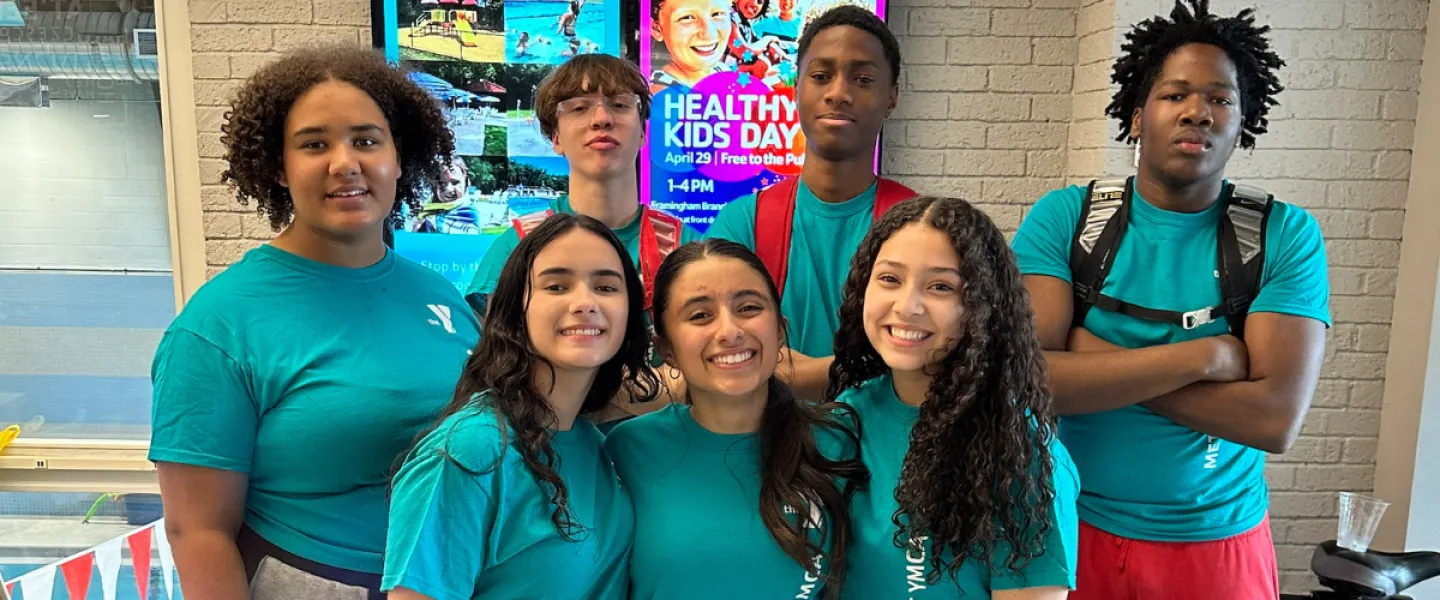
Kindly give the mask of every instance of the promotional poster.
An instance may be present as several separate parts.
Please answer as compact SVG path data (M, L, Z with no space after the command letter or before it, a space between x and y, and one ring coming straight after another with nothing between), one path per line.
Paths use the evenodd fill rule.
M603 53L619 56L621 52L621 0L382 0L376 43L410 78L436 98L455 137L456 148L439 187L428 192L419 211L407 211L393 233L393 248L400 254L438 271L463 291L491 243L519 215L544 209L567 189L568 165L544 138L535 119L533 101L536 87L555 67L579 53Z
M641 0L640 69L648 76L654 96L648 127L648 144L641 154L641 201L671 213L703 232L726 203L755 192L787 176L798 175L803 164L805 144L796 109L797 41L806 21L839 4L858 4L884 17L885 0L838 2L831 0Z

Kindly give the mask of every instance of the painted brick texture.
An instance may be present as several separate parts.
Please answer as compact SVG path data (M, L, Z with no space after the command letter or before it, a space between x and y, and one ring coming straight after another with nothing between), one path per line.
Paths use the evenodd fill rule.
M1300 440L1292 452L1272 459L1268 476L1273 496L1273 528L1286 592L1309 588L1308 547L1334 535L1335 490L1371 491L1386 352L1400 247L1428 0L1213 0L1215 11L1228 14L1258 4L1260 18L1274 28L1274 45L1290 65L1281 75L1288 88L1272 112L1270 129L1253 152L1236 152L1228 176L1264 187L1282 199L1313 211L1327 237L1335 326L1330 330L1322 379ZM891 0L889 19L905 54L900 104L884 132L883 172L925 192L962 196L980 204L1007 232L1016 229L1029 205L1050 189L1102 175L1130 173L1130 149L1115 141L1116 125L1102 115L1110 97L1110 65L1126 30L1138 20L1170 11L1170 0ZM223 155L218 136L225 108L242 79L285 50L307 42L341 40L368 43L368 0L191 0L191 12L208 259L213 274L271 235L268 226L217 184Z

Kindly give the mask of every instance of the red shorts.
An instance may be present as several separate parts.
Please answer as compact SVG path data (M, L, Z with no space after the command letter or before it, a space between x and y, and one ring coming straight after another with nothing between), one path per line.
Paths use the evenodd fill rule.
M1230 538L1205 542L1155 542L1120 538L1085 523L1080 523L1077 588L1069 594L1069 600L1264 600L1276 600L1279 596L1278 570L1268 517L1260 525L1251 530Z

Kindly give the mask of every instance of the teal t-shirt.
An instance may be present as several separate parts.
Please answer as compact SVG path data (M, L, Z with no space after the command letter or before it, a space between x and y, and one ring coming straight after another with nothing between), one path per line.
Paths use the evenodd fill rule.
M839 400L854 407L862 423L861 456L871 473L870 487L856 496L851 507L854 537L849 550L849 569L843 597L857 600L989 598L994 591L1041 587L1075 587L1079 532L1075 504L1081 486L1074 465L1064 445L1053 437L1049 444L1052 460L1055 498L1049 514L1053 520L1043 555L1033 558L1020 576L1006 569L992 570L973 560L963 564L953 580L944 575L935 585L928 584L932 546L927 542L904 548L895 546L896 528L891 519L899 507L894 495L909 446L911 429L920 415L920 408L905 404L895 395L892 377L887 374L842 393ZM991 562L1002 567L1009 555L1001 549Z
M672 403L654 412L619 424L607 437L606 444L623 481L634 499L637 519L630 573L633 599L685 598L689 600L751 598L821 599L823 583L783 551L766 528L759 512L761 460L757 434L716 434L696 423L688 405ZM816 431L823 452L836 459L844 446L829 431ZM828 571L828 556L816 556L822 575Z
M513 226L505 230L493 243L480 262L475 275L465 293L467 297L478 295L487 297L494 292L501 272L508 259L518 245L520 238ZM637 270L643 275L639 261L640 257L640 234L642 229L640 219L636 218L621 228L612 230L626 248ZM575 213L568 200L568 196L563 195L550 203L549 210L556 213L571 214ZM699 238L699 233L687 225L682 228L680 243L682 245Z
M355 269L318 263L267 245L254 249L199 290L162 337L151 369L154 386L150 459L245 473L249 476L244 523L276 546L309 560L356 571L381 573L389 477L398 459L443 408L478 337L478 323L454 287L436 273L392 253L373 266Z
M390 529L382 587L386 592L401 586L439 600L626 599L629 551L635 523L630 496L620 484L599 432L590 422L578 418L570 431L556 432L550 443L556 454L556 470L566 487L574 522L584 529L565 541L552 520L554 505L523 461L512 431L501 432L498 416L480 397L423 437L395 477L389 525Z
M1161 541L1203 541L1227 538L1259 526L1268 511L1268 494L1264 477L1265 452L1196 432L1137 404L1108 412L1062 417L1061 438L1073 455L1084 483L1079 514L1085 522L1125 538ZM1200 213L1178 213L1157 208L1135 194L1128 228L1102 292L1123 301L1159 309L1187 311L1217 304L1221 298L1217 269L1218 224L1223 205L1218 202ZM1261 289L1250 310L1313 318L1330 325L1329 290L1324 242L1314 217L1298 207L1276 201L1269 216ZM1013 244L1022 273L1069 280L1071 240L1079 219L1086 188L1074 186L1052 191L1035 204L1020 227ZM1143 348L1229 333L1225 319L1188 331L1179 326L1137 319L1096 308L1088 312L1084 327L1107 342L1128 348Z
M839 203L826 203L815 196L802 181L797 187L790 252L785 286L782 292L782 313L788 320L788 338L790 346L804 355L819 358L833 355L834 336L839 326L839 309L852 257L872 225L877 186L873 185L855 198ZM731 202L721 209L705 236L730 240L754 250L756 245L756 196L750 195Z

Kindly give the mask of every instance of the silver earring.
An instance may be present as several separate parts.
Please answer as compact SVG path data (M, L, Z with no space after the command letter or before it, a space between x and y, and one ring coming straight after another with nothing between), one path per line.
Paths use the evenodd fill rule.
M1141 145L1137 138L1133 160L1133 167L1138 169L1140 161L1141 149Z

